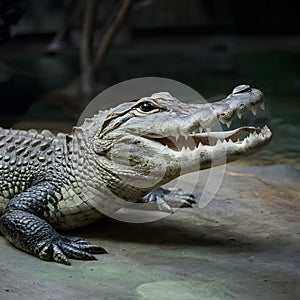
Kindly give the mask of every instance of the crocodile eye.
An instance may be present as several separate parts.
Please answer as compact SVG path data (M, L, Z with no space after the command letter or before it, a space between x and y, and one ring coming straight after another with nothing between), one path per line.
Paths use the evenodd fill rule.
M156 108L155 106L148 102L144 102L142 103L137 107L143 112L149 112L155 110L157 110L157 106Z

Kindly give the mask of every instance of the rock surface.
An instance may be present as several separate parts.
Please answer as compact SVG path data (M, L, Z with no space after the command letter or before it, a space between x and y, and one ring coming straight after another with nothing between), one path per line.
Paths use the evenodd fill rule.
M0 236L0 299L91 299L201 299L265 299L286 300L300 299L300 171L285 165L264 167L228 167L225 172L222 183L207 205L196 206L192 209L181 209L155 222L135 224L125 223L107 218L97 223L67 234L72 236L78 235L105 247L109 254L98 256L98 261L86 262L72 260L72 267L42 261L12 247L4 238ZM185 175L180 181L181 187L193 191L196 197L200 198L210 171L200 172L196 187L192 183L197 174Z

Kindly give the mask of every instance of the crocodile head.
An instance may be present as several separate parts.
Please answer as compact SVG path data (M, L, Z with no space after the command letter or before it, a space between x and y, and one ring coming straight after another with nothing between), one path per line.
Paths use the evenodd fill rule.
M181 102L166 92L156 93L150 96L122 104L108 111L102 112L83 123L82 129L88 137L88 145L92 150L100 167L104 168L119 178L125 183L139 186L147 191L163 184L183 174L205 169L221 164L234 161L258 151L265 147L271 140L272 135L268 127L260 128L249 126L226 131L211 131L213 125L219 121L230 127L232 120L236 114L240 119L244 112L250 109L255 115L258 104L263 108L264 104L262 92L247 85L239 85L226 98L218 102L202 104L189 104Z

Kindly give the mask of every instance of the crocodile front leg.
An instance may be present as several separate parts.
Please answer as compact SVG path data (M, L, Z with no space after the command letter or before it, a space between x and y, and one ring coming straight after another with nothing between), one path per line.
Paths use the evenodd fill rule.
M89 243L80 238L68 238L57 233L54 229L46 220L49 213L49 207L48 202L55 202L54 195L55 187L47 182L44 182L33 187L11 199L6 208L4 213L0 219L0 230L4 236L15 246L27 252L35 255L44 260L53 260L63 264L70 265L68 258L87 260L92 260L97 259L91 254L107 253L103 248Z
M188 207L192 207L192 204L196 203L195 198L193 195L186 193L181 189L176 188L170 189L160 188L158 188L154 190L145 195L140 202L145 203L150 203L148 204L155 202L159 210L165 212L169 213L173 213L173 209L171 208Z

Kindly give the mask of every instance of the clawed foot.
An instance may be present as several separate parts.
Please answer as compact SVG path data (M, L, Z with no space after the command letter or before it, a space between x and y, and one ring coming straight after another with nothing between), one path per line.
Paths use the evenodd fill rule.
M171 208L188 207L192 207L192 204L196 203L195 198L193 195L186 193L181 189L176 188L170 189L159 188L152 191L142 198L144 199L141 201L145 203L156 202L158 209L161 211L169 213L173 213L173 209Z
M57 232L55 230L48 222L29 212L16 209L8 209L0 218L0 230L5 237L15 246L27 252L35 255L44 260L51 261L55 261L67 265L71 265L67 258L85 260L93 260L97 259L92 254L101 254L107 252L100 246L94 245L80 238L71 238L63 236Z
M38 244L36 249L36 253L41 259L46 260L52 260L67 265L71 265L67 258L83 260L96 260L96 257L91 254L103 254L107 253L105 249L100 246L94 245L78 237L74 238L69 238L59 235L51 240L53 241L43 241Z

